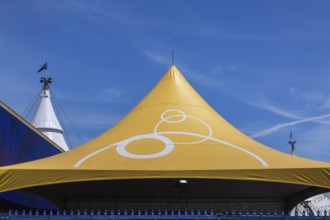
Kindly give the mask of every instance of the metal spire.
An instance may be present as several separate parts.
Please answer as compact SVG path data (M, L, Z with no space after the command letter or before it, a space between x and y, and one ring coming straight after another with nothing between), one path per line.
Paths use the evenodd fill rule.
M172 49L172 65L174 65L174 49Z
M296 142L293 138L292 130L290 134L290 139L288 143L291 145L291 155L295 156L295 146Z

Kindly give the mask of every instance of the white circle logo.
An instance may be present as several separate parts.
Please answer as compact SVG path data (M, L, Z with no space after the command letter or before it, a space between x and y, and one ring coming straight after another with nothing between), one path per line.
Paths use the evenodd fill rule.
M119 154L125 157L136 159L146 159L157 158L168 154L173 151L174 147L174 143L168 138L164 136L156 134L143 134L145 135L140 135L132 137L118 143L116 150ZM165 144L165 148L161 151L157 153L151 154L144 154L146 155L138 154L133 154L129 152L126 150L126 146L130 143L137 140L143 139L147 139L147 138L151 139L155 139L160 141L164 143Z
M147 159L158 158L166 155L172 152L175 144L195 144L203 142L208 140L216 142L241 151L253 157L260 162L263 166L267 167L268 165L266 161L265 161L257 155L243 148L222 140L217 139L212 137L212 129L207 123L200 119L196 117L190 115L186 115L183 111L176 109L168 109L160 115L161 120L155 125L153 133L139 135L131 137L127 139L102 148L91 153L79 160L73 167L78 167L87 160L95 155L100 153L113 147L117 147L116 148L117 153L124 157L135 159ZM165 145L164 149L156 153L150 154L137 154L131 153L126 150L126 146L131 143L138 140L142 140L143 139L153 139L161 141ZM173 124L180 123L186 120L187 118L190 120L194 120L200 124L204 125L208 131L207 135L195 133L184 131L158 131L159 126L163 123L168 123ZM179 135L202 138L198 141L186 142L175 142L163 135Z
M172 123L179 123L184 121L187 117L187 116L183 111L172 109L164 111L161 115L161 119L163 122ZM165 118L165 114L167 114L168 113L177 113L177 114L166 117ZM174 118L176 117L181 117L181 119L177 120L170 120L168 119Z

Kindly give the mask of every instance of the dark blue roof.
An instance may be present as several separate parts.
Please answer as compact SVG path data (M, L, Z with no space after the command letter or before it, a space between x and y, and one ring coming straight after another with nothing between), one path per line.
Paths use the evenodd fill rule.
M0 102L0 166L5 166L34 160L43 158L57 154L62 152L61 148L51 141L44 135L36 129L11 109L2 102Z

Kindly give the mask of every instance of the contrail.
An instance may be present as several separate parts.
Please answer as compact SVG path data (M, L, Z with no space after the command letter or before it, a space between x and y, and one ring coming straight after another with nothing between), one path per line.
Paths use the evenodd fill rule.
M250 136L251 137L260 137L268 135L283 128L299 124L307 122L314 121L321 119L322 119L330 117L330 114L325 114L327 115L324 115L313 117L302 119L286 123L278 124L274 126L264 130L257 132Z
M298 120L303 118L299 116L298 116L284 110L278 108L266 102L262 101L257 103L258 102L245 101L249 104L256 107L267 110L275 114L286 117L288 118Z

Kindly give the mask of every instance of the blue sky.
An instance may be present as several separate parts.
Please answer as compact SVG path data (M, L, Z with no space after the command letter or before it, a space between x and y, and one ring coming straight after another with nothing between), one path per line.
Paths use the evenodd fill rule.
M144 97L171 65L171 50L175 49L175 64L207 102L219 113L236 127L248 135L269 146L285 152L289 152L288 142L291 129L297 142L297 154L304 157L330 162L330 2L326 1L284 1L279 0L259 1L197 1L191 0L171 1L119 1L24 0L1 0L0 5L0 99L20 114L23 114L26 108L38 94L40 87L38 69L44 62L48 60L48 75L56 79L51 89L84 141L94 138L112 126ZM65 123L72 143L76 145L81 144L66 117L62 116Z

